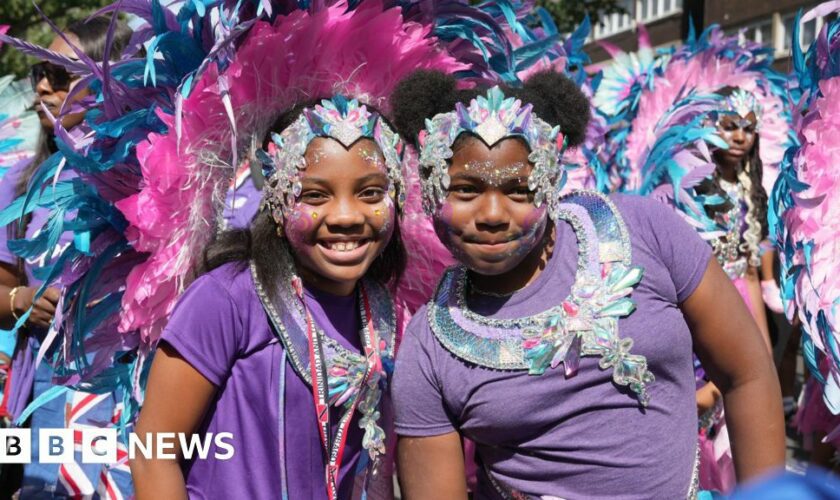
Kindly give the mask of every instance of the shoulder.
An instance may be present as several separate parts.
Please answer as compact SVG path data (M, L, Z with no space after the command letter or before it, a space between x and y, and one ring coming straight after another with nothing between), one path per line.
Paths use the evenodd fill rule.
M644 223L649 226L652 221L656 221L664 217L669 220L675 216L673 208L666 204L650 197L619 193L613 193L608 197L618 210L619 214L629 223Z
M192 282L178 301L169 325L177 324L181 321L189 321L218 319L223 316L230 320L242 321L241 316L249 311L248 303L255 294L253 283L249 269L246 265L234 262L225 264L200 276Z

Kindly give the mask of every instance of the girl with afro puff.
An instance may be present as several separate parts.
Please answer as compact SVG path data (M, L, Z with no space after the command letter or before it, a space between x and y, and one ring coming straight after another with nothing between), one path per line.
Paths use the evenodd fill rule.
M432 300L415 314L404 335L393 381L401 488L407 499L467 498L461 439L474 441L479 471L476 498L681 498L697 496L697 425L692 351L696 353L723 395L738 480L749 479L784 464L784 437L780 395L772 362L750 313L704 241L666 205L645 198L580 191L562 195L564 153L582 142L590 111L586 98L568 78L550 71L532 75L522 88L458 89L454 77L426 71L413 74L399 85L391 99L399 135L413 142L419 153L425 207L434 220L436 233L459 262L445 273Z

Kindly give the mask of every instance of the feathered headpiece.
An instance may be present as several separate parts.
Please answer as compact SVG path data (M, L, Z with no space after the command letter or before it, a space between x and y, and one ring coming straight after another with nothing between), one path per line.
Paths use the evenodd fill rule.
M803 352L806 363L815 377L824 383L824 401L833 414L840 414L840 281L836 270L840 253L840 183L836 160L840 152L840 21L834 20L824 26L807 54L803 54L797 43L793 42L794 62L802 96L796 112L800 146L789 149L770 202L771 225L779 252L781 263L782 292L788 318L798 315L803 327ZM836 1L810 11L801 22L829 14L837 8ZM826 378L818 370L821 358L828 360L829 372ZM793 32L793 40L798 40L798 29Z
M675 205L706 239L718 239L727 229L719 221L709 217L705 208L723 204L726 200L717 195L707 196L697 194L693 188L713 174L715 167L709 147L726 148L726 144L718 135L711 117L736 105L739 109L748 100L755 100L753 109L762 111L761 150L765 186L772 186L785 149L795 142L791 125L792 118L786 100L785 78L771 68L771 50L750 42L741 43L736 36L728 37L716 26L710 26L698 38L691 33L686 44L678 50L654 52L643 33L641 54L635 57L619 54L615 66L605 71L595 101L610 118L612 147L608 164L614 167L603 176L611 179L614 190L643 194L653 193ZM725 87L737 88L738 103L717 93Z
M424 2L386 9L380 0L301 3L260 0L236 3L183 2L177 16L157 0L117 3L101 12L127 11L145 21L118 63L95 63L77 49L78 61L9 37L0 37L26 53L61 65L82 78L76 89L90 87L94 94L83 103L89 107L82 136L71 136L56 122L58 153L40 167L30 183L34 188L0 215L2 224L40 207L52 210L48 224L37 238L19 244L27 255L49 254L62 231L73 230L75 243L38 272L45 281L65 289L56 316L57 329L44 341L41 356L58 343L53 361L61 384L82 385L89 391L110 391L117 382L137 390L124 415L128 420L141 400L147 361L178 298L191 279L203 250L214 233L227 190L241 161L255 151L253 137L262 138L277 115L302 101L342 94L388 114L386 98L400 78L421 67L463 76L463 85L516 80L518 73L541 61L574 61L555 32L542 34L525 27L526 6L504 0L473 7L454 2ZM417 168L405 168L407 195L401 229L411 261L397 295L415 307L427 299L440 271L450 262L421 209ZM58 170L71 167L80 177L54 183ZM132 370L130 379L112 369L115 359L125 361L133 356L134 362L117 364ZM147 49L145 58L131 57L141 45ZM416 162L416 154L407 150L405 162ZM516 32L520 46L514 50L510 35Z

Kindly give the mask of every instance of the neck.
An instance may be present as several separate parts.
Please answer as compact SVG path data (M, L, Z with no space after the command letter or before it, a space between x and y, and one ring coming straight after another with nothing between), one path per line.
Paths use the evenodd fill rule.
M553 252L556 234L554 225L551 224L539 245L533 249L520 264L510 271L497 275L483 275L470 271L470 280L478 289L498 294L511 294L525 287L537 279L545 268Z
M302 266L296 264L296 269L298 274L306 287L334 295L343 297L348 296L354 293L358 280L344 281L336 281L328 279L320 275L315 274Z
M728 182L734 183L737 182L739 169L740 169L740 164L736 163L719 163L717 166L717 173L720 178Z

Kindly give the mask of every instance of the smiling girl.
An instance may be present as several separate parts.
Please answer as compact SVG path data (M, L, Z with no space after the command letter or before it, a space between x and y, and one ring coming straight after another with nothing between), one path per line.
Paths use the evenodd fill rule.
M205 272L183 295L166 329L151 370L145 403L137 425L137 432L232 433L233 457L229 460L186 460L180 468L178 460L133 460L138 498L261 498L270 493L279 498L352 498L364 491L371 498L391 498L391 481L385 457L389 413L383 397L392 364L396 332L394 308L385 285L398 276L403 259L396 217L401 188L399 139L379 114L355 100L337 96L313 105L294 107L272 126L264 148L255 155L267 174L261 209L248 229L226 234L206 252Z
M739 479L746 479L783 464L784 446L779 391L771 360L756 325L706 243L667 206L644 198L580 191L561 197L563 150L581 143L589 111L588 101L570 80L552 71L533 75L520 90L506 87L457 91L454 80L439 73L420 71L399 85L393 97L396 123L403 137L417 138L423 175L425 201L441 239L461 263L444 274L434 299L417 313L407 328L396 367L393 388L402 490L408 498L466 498L461 437L476 442L479 471L477 498L678 498L697 495L697 444L692 351L696 351L724 396Z

